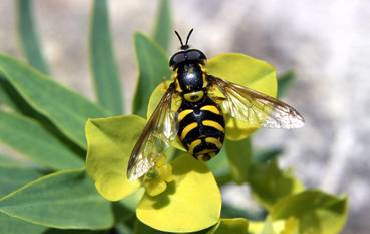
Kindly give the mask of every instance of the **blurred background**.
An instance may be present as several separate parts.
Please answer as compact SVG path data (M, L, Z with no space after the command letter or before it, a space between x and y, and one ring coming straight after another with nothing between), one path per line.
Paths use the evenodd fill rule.
M272 0L251 1L240 0L188 1L172 0L173 28L185 35L192 26L194 30L190 44L206 53L209 57L226 52L242 52L267 61L274 65L280 73L293 69L298 79L284 100L298 109L306 117L306 124L304 128L292 131L280 130L261 130L254 139L254 144L261 148L269 146L284 146L285 152L280 161L284 168L294 167L296 175L310 188L319 188L330 193L348 195L350 212L348 224L342 233L369 234L370 226L370 119L370 76L370 1L355 0L351 1L288 0L284 1ZM50 66L54 78L65 85L94 100L93 91L88 64L88 38L91 1L55 0L37 0L33 7L37 26L46 59ZM132 1L110 0L109 5L116 59L117 58L128 110L136 84L137 74L132 36L135 31L141 31L147 34L152 33L158 5L158 1L148 1L140 0ZM0 0L0 52L9 54L22 58L16 33L15 0ZM240 206L250 207L250 197L245 196L248 186L235 187L231 186L223 191L225 199ZM179 46L178 41L173 37L170 51L175 51Z

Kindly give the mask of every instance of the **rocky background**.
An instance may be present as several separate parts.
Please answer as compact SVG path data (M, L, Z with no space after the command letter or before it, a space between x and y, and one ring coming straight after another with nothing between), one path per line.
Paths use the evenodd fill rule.
M263 0L259 1L231 0L225 1L176 0L172 2L174 29L185 35L192 26L195 30L190 44L202 50L210 57L225 52L242 52L268 61L276 66L280 73L291 69L297 73L298 80L285 100L297 108L305 116L307 124L304 128L292 131L280 130L264 130L258 133L253 142L260 147L283 146L287 149L281 162L284 167L294 167L296 173L306 184L310 188L319 188L331 193L340 194L348 194L350 211L349 221L343 233L366 234L370 229L370 119L370 1L321 0ZM88 48L87 39L91 1L57 0L36 0L34 4L34 11L41 41L54 78L89 98L94 99L88 64ZM126 103L131 103L132 96L137 76L132 36L133 32L140 31L150 34L153 27L158 1L137 0L133 1L111 0L110 5L112 29L116 55L121 74ZM0 52L8 53L21 58L15 27L15 0L0 0ZM247 187L230 187L223 192L227 200L241 206L250 207L250 197L246 197ZM178 47L178 41L172 40L172 52Z

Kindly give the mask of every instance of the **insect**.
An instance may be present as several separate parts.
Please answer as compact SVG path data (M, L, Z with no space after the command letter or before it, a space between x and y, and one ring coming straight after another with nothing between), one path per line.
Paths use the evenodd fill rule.
M276 99L246 87L238 85L206 73L205 66L207 59L204 53L197 49L191 49L187 43L193 30L191 28L184 45L179 34L175 31L181 45L180 50L171 56L169 63L175 76L148 121L133 149L128 163L127 174L128 179L136 179L144 174L153 167L156 159L177 136L185 149L197 159L207 161L219 152L223 144L225 133L225 118L229 117L270 128L297 128L304 125L304 118L292 107ZM180 97L181 103L176 112L171 109L171 103L175 97Z

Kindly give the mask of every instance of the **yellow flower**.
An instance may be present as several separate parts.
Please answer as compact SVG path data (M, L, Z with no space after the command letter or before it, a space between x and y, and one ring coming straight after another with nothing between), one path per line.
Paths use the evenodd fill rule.
M172 173L172 166L169 164L167 164L165 155L163 155L159 157L155 163L154 167L151 169L145 174L141 180L142 185L150 196L154 196L158 195L166 190L167 186L167 182L169 182L173 180Z

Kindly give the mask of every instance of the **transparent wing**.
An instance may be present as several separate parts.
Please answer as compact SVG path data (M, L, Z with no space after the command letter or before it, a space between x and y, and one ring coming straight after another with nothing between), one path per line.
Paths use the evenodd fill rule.
M292 107L287 104L269 96L246 87L235 84L209 75L208 79L213 88L217 88L221 92L224 97L220 107L225 111L225 114L240 120L265 127L272 128L298 128L304 126L304 118Z
M171 141L175 139L178 129L175 112L171 111L171 102L175 89L173 82L162 97L159 103L149 119L133 149L128 163L127 176L130 180L136 179L144 174L152 167L153 167L156 159L168 146Z

